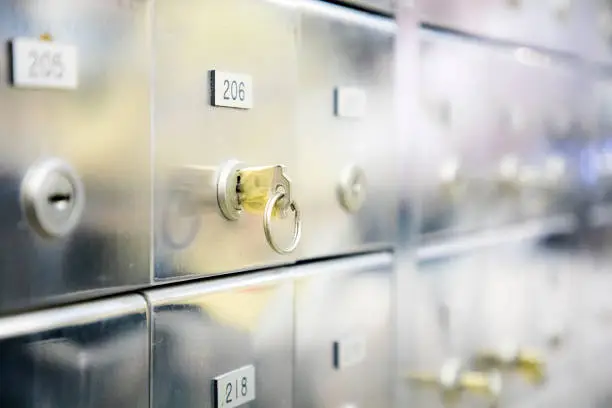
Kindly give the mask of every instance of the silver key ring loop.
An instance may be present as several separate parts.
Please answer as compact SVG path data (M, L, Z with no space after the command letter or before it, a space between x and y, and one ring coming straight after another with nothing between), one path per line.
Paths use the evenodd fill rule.
M290 246L286 248L283 248L277 244L272 235L271 226L273 211L279 201L285 197L285 193L278 192L270 198L266 204L264 212L263 221L264 232L268 243L273 250L279 254L288 254L294 251L298 246L301 236L302 223L300 210L295 201L292 201L289 206L294 215L294 228L292 242Z

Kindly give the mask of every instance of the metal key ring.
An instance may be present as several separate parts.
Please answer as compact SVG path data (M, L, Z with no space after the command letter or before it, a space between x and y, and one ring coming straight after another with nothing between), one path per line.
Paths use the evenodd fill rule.
M274 209L277 204L285 195L283 192L278 192L269 199L265 207L263 219L264 232L268 243L274 251L280 254L288 254L294 251L299 243L301 236L301 230L302 226L301 219L301 213L297 205L294 200L290 203L290 207L295 216L295 220L294 231L291 245L287 248L283 248L278 245L273 238L271 228L272 214Z

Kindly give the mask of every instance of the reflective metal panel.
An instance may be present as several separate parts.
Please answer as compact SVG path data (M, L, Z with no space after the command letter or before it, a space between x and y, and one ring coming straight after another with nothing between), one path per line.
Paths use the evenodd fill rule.
M423 110L422 136L416 144L410 165L411 172L420 176L419 191L423 201L423 217L422 232L429 238L491 228L566 211L575 197L567 196L575 185L580 143L584 144L584 121L580 111L588 97L580 96L578 89L585 90L571 64L525 47L496 47L435 32L423 30L421 45L421 106Z
M153 123L155 136L155 277L159 279L181 276L215 274L267 264L291 261L291 256L278 257L267 244L262 224L262 214L243 213L236 221L229 221L221 214L217 197L216 177L223 170L219 167L232 158L253 166L286 165L289 179L296 172L293 134L296 88L296 50L297 20L291 2L260 0L160 0L155 3L153 31L155 51L153 91L155 102ZM212 106L212 69L253 84L250 96L244 95L229 81L216 91L228 98L248 98L250 103L236 101L224 104L241 107ZM274 221L278 241L285 230L293 227L291 219Z
M145 300L139 296L127 296L119 298L13 316L0 319L0 406L16 408L53 407L78 408L84 407L107 408L115 407L130 408L149 408L149 338Z
M391 19L373 16L323 3L306 1L299 2L301 15L299 59L298 128L299 173L295 179L296 192L300 198L304 215L303 237L299 255L302 259L352 251L367 247L385 245L395 240L397 228L398 168L399 151L395 129L393 79L394 73L393 56L396 25Z
M422 15L423 21L437 26L507 41L523 44L544 47L569 52L580 52L580 43L579 38L582 34L580 30L583 16L582 5L583 1L565 0L538 1L534 2L522 0L417 0L417 7Z
M286 407L292 405L293 345L293 283L286 274L286 270L276 270L257 274L204 282L151 291L146 294L150 304L153 332L152 369L152 407L214 407L213 380L219 377L246 366L254 366L256 382L247 386L255 386L255 400L247 405L254 407ZM234 392L218 396L224 401L234 399Z
M370 407L390 407L392 403L394 381L391 376L393 369L391 299L394 264L392 254L382 253L311 264L296 267L296 310L295 402L294 407L332 407L347 406Z
M438 329L424 331L426 337L411 342L419 346L416 357L407 363L406 372L421 374L436 373L445 363L443 359L458 357L466 366L476 370L501 370L501 384L498 403L503 406L528 406L536 401L548 405L571 406L580 405L589 399L585 390L571 379L581 365L579 332L576 318L580 315L575 306L579 304L580 286L585 270L584 256L576 258L576 253L566 254L575 238L577 222L532 222L521 227L500 228L491 233L468 235L445 244L431 245L419 249L419 281L426 286L424 297L429 300L433 323ZM410 382L410 396L419 400L432 396L432 391L417 382ZM474 390L467 387L463 394L473 394Z
M0 4L0 36L6 50L1 60L0 111L2 173L0 177L0 235L4 244L0 254L0 310L56 301L59 295L84 296L97 290L148 283L149 279L150 215L149 180L150 170L148 77L149 47L148 33L150 1L132 1L110 2L102 0L78 1L2 0ZM30 39L48 49L60 44L75 47L78 58L77 66L68 66L63 54L56 54L57 69L73 69L79 79L75 89L19 88L11 86L11 53L14 59L16 38ZM72 232L59 237L42 233L37 222L33 221L23 200L22 180L31 168L53 158L59 158L72 167L85 191L33 191L40 205L47 208L47 226L61 222L62 213L77 207L83 211ZM21 60L32 75L68 75L67 71L46 71L44 51L35 62L36 52L33 48L29 59ZM65 181L56 181L58 187L65 186Z

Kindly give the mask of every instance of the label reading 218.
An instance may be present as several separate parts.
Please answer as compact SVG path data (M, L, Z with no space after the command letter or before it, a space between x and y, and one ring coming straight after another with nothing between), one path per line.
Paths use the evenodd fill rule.
M213 106L227 107L244 109L248 109L252 108L253 102L253 96L252 79L250 75L224 72L216 70L210 71L211 85L211 102Z
M214 378L213 382L214 396L214 408L232 408L240 406L248 402L255 400L255 369L253 365L248 365Z
M27 88L76 89L78 85L78 60L77 49L74 45L59 44L54 42L28 38L16 38L11 42L12 60L12 82L15 87Z

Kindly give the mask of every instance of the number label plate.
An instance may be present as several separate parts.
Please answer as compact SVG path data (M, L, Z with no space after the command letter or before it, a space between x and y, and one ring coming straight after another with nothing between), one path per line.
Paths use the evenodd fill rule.
M253 365L249 365L219 376L214 378L213 383L214 397L214 408L231 408L240 406L248 402L255 400L255 369Z
M360 118L365 115L367 102L367 94L363 89L351 87L339 87L335 89L334 96L334 108L336 116L344 118Z
M213 106L228 107L244 109L251 109L253 105L253 96L252 79L250 75L231 73L214 70L210 71L211 85L211 102Z
M356 336L340 340L333 343L333 355L334 367L337 369L342 369L360 364L366 357L367 342L365 337L361 336Z
M15 87L26 88L73 89L78 88L78 54L75 46L28 38L16 38L11 41L12 53L12 82Z

